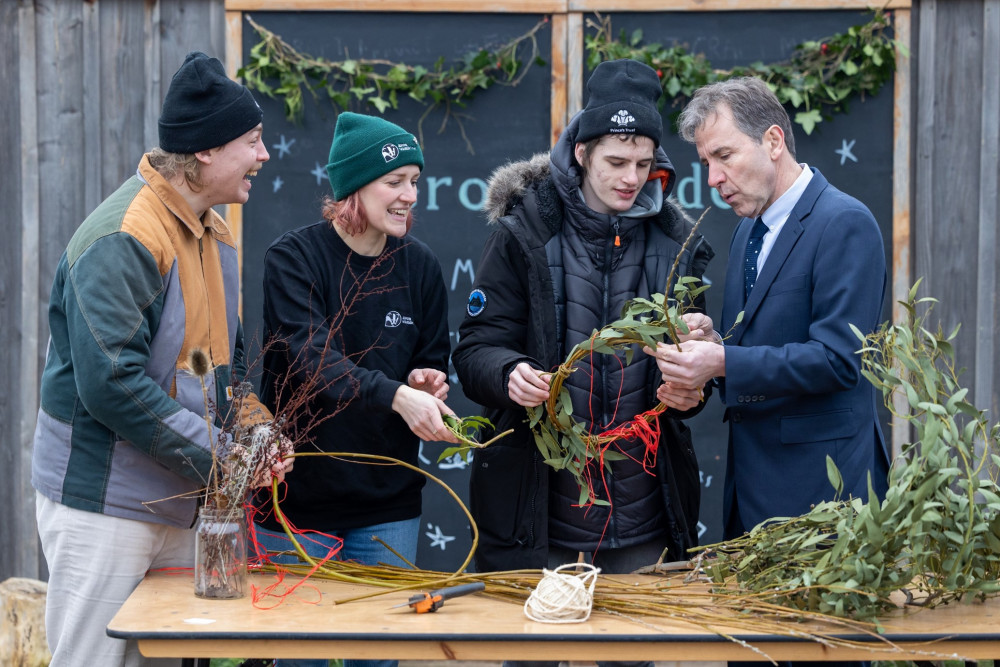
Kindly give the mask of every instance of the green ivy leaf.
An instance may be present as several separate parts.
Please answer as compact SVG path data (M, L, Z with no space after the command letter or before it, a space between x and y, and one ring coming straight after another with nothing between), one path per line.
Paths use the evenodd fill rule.
M841 64L840 69L848 76L854 76L858 73L859 69L857 65L853 61L849 60L844 60Z
M822 117L820 113L817 109L813 109L796 113L794 119L796 123L802 126L807 135L811 134L816 125L822 121Z

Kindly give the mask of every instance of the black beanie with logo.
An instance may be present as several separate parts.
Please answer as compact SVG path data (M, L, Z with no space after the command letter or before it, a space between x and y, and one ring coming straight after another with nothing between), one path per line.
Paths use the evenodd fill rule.
M261 123L263 112L248 89L228 77L221 62L200 52L190 52L173 77L164 100L159 121L159 136L160 148L167 152L189 154L223 145L249 131Z
M587 84L589 94L586 107L580 112L576 142L584 142L609 134L636 134L650 137L657 147L660 143L662 132L662 119L657 107L662 91L657 73L646 64L629 59L602 62L594 70Z

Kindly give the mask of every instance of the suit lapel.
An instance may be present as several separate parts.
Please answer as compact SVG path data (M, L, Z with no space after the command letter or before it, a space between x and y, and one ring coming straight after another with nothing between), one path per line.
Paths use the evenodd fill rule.
M812 179L788 217L768 255L764 266L757 279L749 298L743 306L743 317L740 325L734 329L731 344L738 344L770 288L799 239L812 212L820 193L825 189L828 183L819 171L814 169ZM744 218L737 232L741 237L741 243L735 246L741 248L741 253L745 253L752 221ZM743 302L742 271L734 271L739 283L739 301ZM733 294L730 282L734 277L730 275L727 284L727 295Z

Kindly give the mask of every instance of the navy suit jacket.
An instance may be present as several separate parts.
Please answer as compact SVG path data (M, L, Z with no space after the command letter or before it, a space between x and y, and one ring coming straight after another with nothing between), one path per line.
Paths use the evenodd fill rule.
M724 518L727 534L750 529L766 519L803 515L817 501L833 499L836 492L828 480L826 456L833 458L844 481L844 494L868 500L867 479L870 470L875 491L882 497L887 487L888 455L876 411L876 389L860 374L860 343L848 324L868 334L879 326L887 279L883 242L876 219L862 203L831 186L819 171L813 168L813 177L778 235L746 303L744 295L743 259L753 220L742 218L732 238L725 285L722 322L726 348L726 376L719 381L730 431L724 497ZM742 310L742 322L734 324Z

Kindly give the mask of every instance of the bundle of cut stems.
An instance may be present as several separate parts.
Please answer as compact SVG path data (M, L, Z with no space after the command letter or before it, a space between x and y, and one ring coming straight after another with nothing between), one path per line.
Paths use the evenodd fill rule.
M858 647L873 651L872 639L886 652L888 660L898 647L880 635L881 624L786 607L769 601L767 594L723 590L713 587L702 573L700 558L675 568L653 567L658 572L673 570L669 575L652 577L640 582L633 577L600 575L594 593L593 612L612 615L654 630L664 630L657 622L683 622L725 638L771 659L738 635L748 632L789 637L812 641L831 647ZM372 566L341 560L316 561L303 549L280 509L278 483L272 484L272 506L300 560L298 564L261 564L256 568L262 572L280 572L373 587L370 591L332 600L336 605L378 596L412 590L428 590L465 583L480 582L485 584L484 596L522 605L544 576L543 570L521 570L481 573L465 572L478 543L478 530L470 512L458 496L442 481L424 470L390 457L350 452L316 453L298 453L293 456L325 456L355 459L383 465L400 465L417 471L444 488L468 517L473 535L470 552L457 571L451 573L385 565ZM852 639L847 636L868 637L868 641ZM939 655L928 650L929 657Z
M685 623L720 636L769 657L740 636L748 633L782 636L817 642L825 646L863 648L867 651L885 651L887 661L900 648L879 634L880 624L788 608L769 602L762 595L715 591L705 581L693 580L691 572L643 577L644 581L637 581L635 577L600 575L594 591L593 613L611 615L656 631L667 631L661 623ZM390 566L369 566L343 561L329 561L317 569L309 563L279 566L282 571L298 575L370 586L372 591L332 600L333 604L345 604L362 599L412 590L431 590L445 586L474 582L485 583L484 596L522 606L544 574L542 570L521 570L481 573L451 573ZM262 571L274 571L276 566L264 565ZM927 656L941 656L928 649Z

